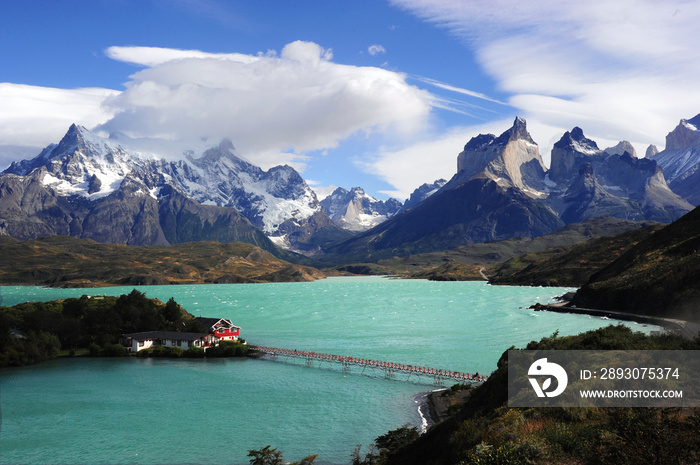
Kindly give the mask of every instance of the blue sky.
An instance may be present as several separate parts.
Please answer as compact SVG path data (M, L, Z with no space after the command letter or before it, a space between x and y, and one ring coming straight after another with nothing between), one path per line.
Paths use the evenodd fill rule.
M700 113L699 5L692 1L613 0L516 2L505 0L280 1L154 0L17 1L1 0L0 9L0 169L16 159L35 155L41 147L59 140L72 121L104 133L120 131L136 137L231 139L245 158L266 168L279 163L293 164L322 196L335 186L363 186L372 196L405 198L419 184L455 174L457 155L470 138L484 131L498 134L508 128L516 114L524 117L547 165L552 144L567 130L578 125L604 148L624 139L634 143L641 157L650 142L663 148L665 135L682 119Z

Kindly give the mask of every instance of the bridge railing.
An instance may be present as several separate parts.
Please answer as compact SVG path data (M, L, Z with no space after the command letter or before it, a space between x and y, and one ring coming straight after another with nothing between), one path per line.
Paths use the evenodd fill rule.
M436 368L383 361L357 357L328 354L311 351L302 351L271 347L250 345L250 350L270 355L280 355L288 357L303 358L310 360L315 360L328 361L342 364L346 366L353 365L382 369L388 372L400 372L425 376L463 381L474 383L480 383L486 381L489 377L473 373L469 373Z

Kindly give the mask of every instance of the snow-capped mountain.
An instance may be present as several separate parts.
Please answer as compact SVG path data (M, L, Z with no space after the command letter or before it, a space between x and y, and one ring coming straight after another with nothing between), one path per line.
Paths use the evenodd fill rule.
M354 187L349 191L339 186L331 195L320 201L321 205L333 221L344 229L356 232L365 231L385 221L397 213L402 207L401 202L392 198L386 201L379 200L370 196L360 187Z
M653 155L653 159L663 168L664 174L673 190L694 205L700 205L700 156L700 113L693 118L688 120L682 119L676 128L667 135L665 150Z
M228 140L202 151L198 157L193 150L176 150L169 144L155 145L151 143L148 151L139 148L143 141L131 140L122 135L107 139L98 136L82 127L73 125L58 144L49 146L33 159L12 164L1 176L15 175L24 178L31 177L54 196L89 202L94 202L123 193L125 183L138 186L134 194L145 195L157 201L163 200L166 192L171 196L174 191L202 206L234 208L279 245L309 253L317 251L319 245L313 242L315 225L309 232L309 222L318 225L332 236L333 226L324 221L324 214L315 194L296 171L288 166L278 166L266 171L242 159ZM305 229L304 237L294 239L295 229Z

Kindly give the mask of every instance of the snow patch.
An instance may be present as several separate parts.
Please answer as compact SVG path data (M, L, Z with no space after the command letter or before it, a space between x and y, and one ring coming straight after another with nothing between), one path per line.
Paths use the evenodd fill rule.
M268 236L271 241L277 246L287 250L291 248L291 244L289 242L287 235L285 234L286 235L278 236Z
M623 191L623 189L619 186L601 185L601 187L607 191Z
M557 187L557 183L551 180L548 173L545 174L544 182L547 187L551 189L555 188Z
M572 145L575 151L579 152L580 153L588 155L592 155L596 154L600 152L600 150L594 148L586 144L581 144L581 143L577 141L573 141Z

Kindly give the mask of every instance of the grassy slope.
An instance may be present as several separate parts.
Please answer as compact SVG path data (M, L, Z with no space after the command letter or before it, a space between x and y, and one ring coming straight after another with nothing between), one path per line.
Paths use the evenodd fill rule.
M646 239L640 242L608 266L592 276L590 281L578 291L572 303L580 307L597 308L700 321L700 242L700 209L696 208L682 218L658 231Z
M697 440L700 416L684 417L673 409L589 408L540 408L518 409L507 407L508 356L505 351L495 371L484 384L475 389L461 410L433 428L389 459L388 465L499 464L521 464L542 465L556 463L584 465L591 464L629 465L666 463L671 464L696 464L700 458L700 444ZM674 335L646 336L622 326L611 326L574 336L545 338L538 342L528 343L527 350L655 350L676 349L699 350L700 346L697 341L690 341Z
M33 240L21 241L7 237L0 237L0 284L25 284L76 287L127 284L175 284L289 281L306 281L324 277L319 271L313 268L290 264L253 245L245 243L192 242L168 246L129 246L117 244L104 244L85 239L78 239L62 236L56 236Z

